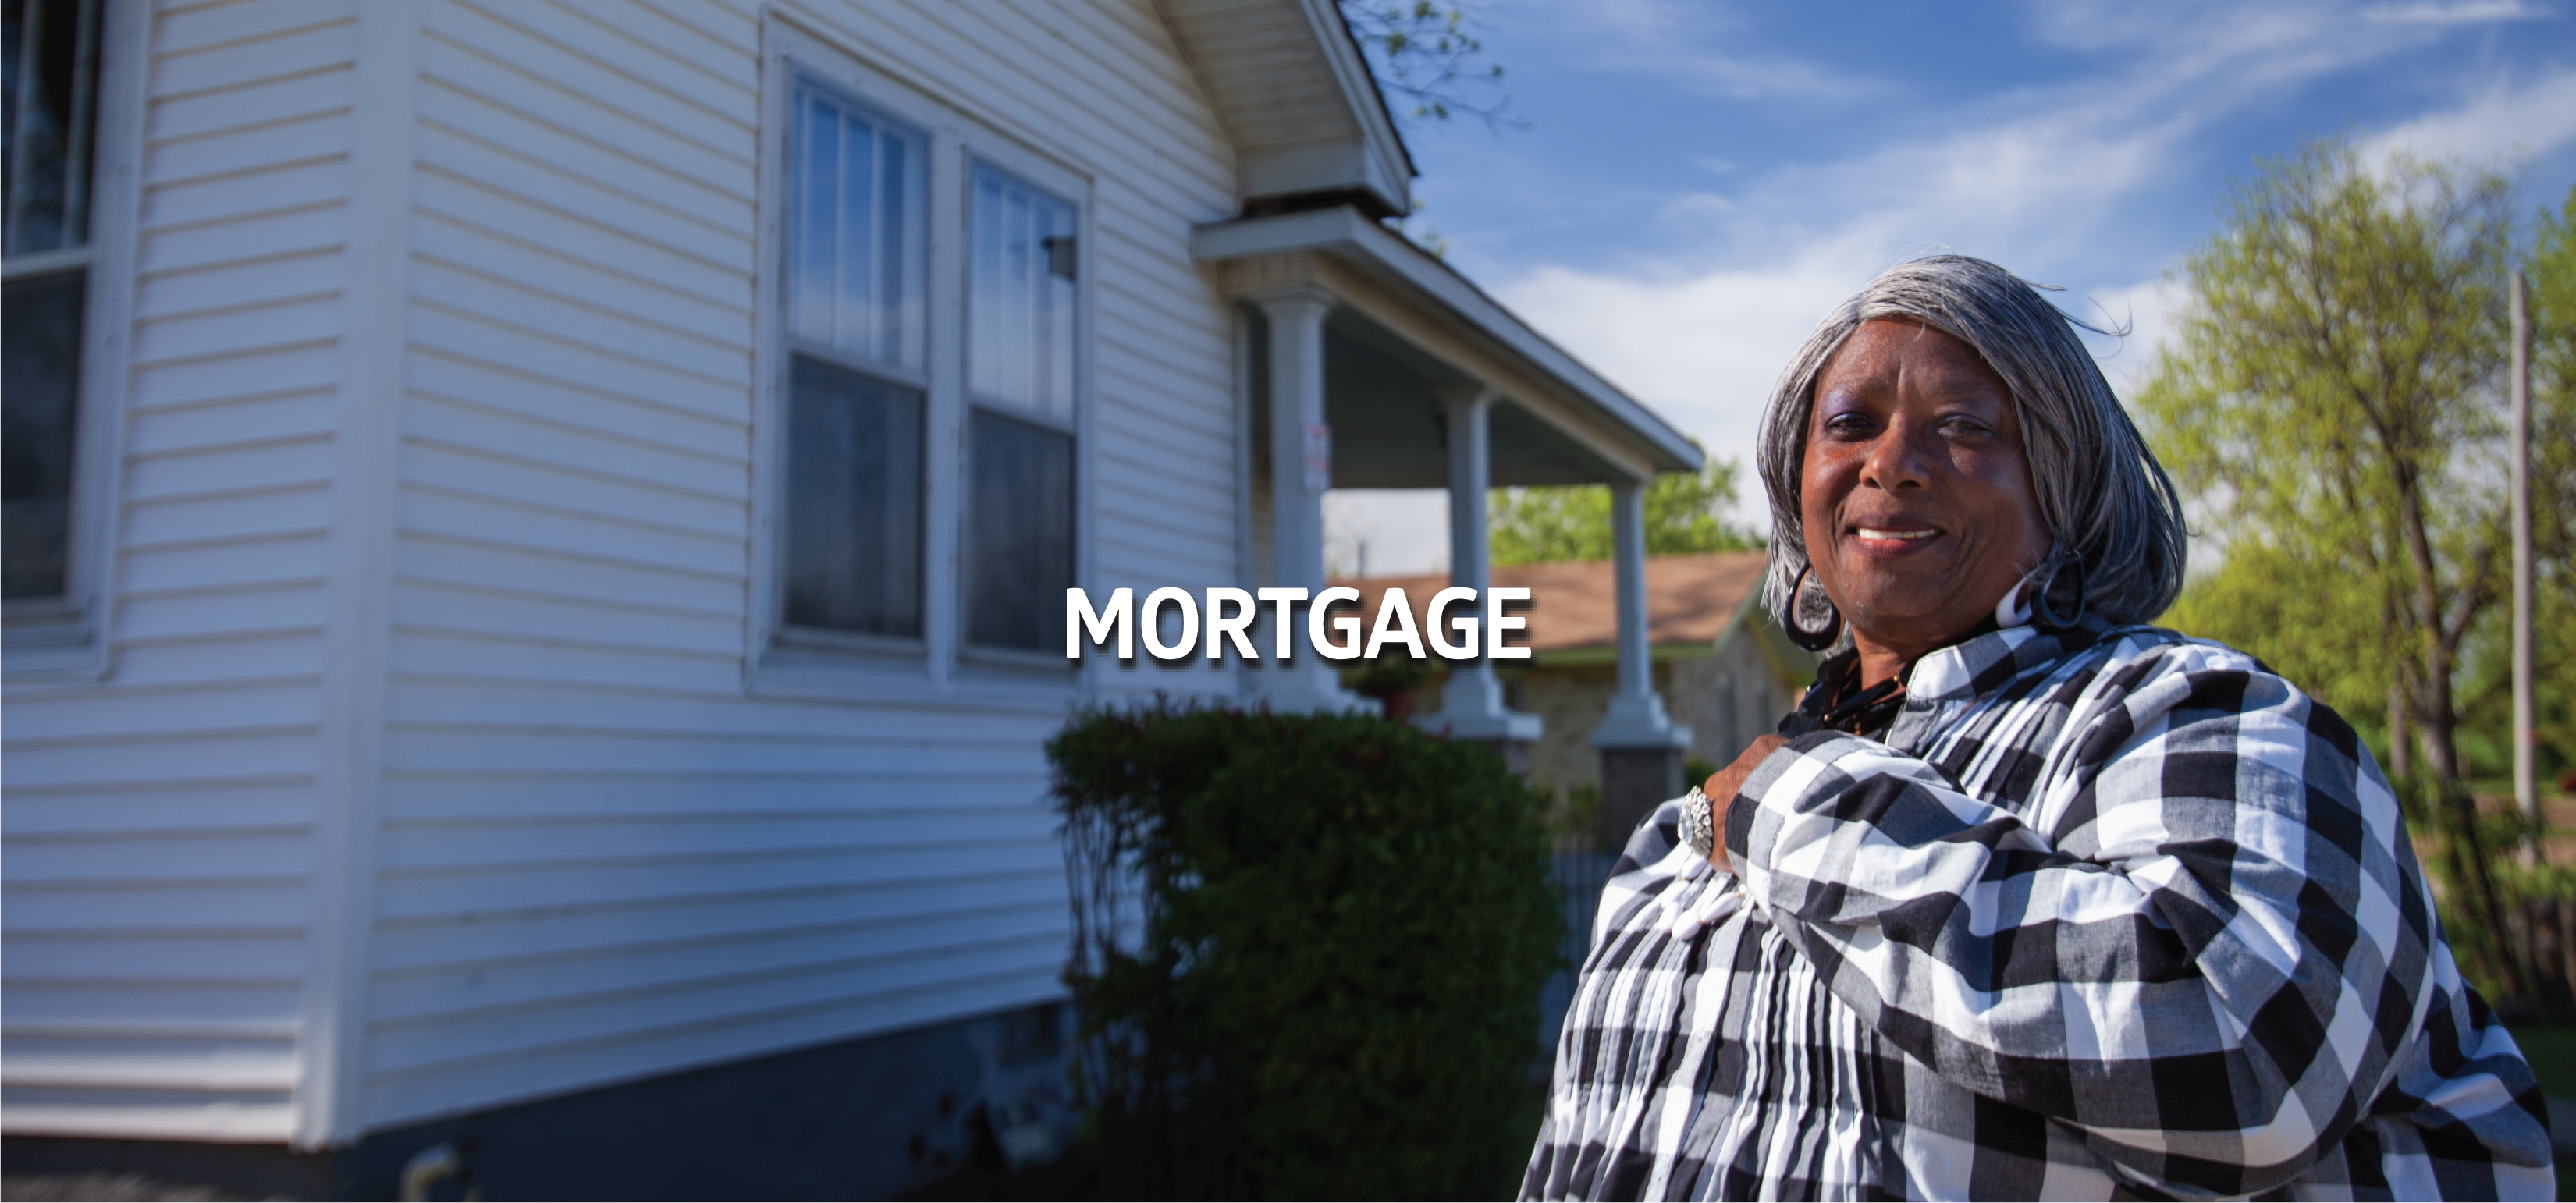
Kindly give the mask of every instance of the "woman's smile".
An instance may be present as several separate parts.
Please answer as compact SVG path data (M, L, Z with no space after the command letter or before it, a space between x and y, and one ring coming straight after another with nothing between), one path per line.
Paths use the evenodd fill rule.
M1878 558L1892 558L1906 556L1929 550L1943 533L1938 527L1924 525L1909 525L1883 520L1879 525L1854 525L1848 528L1847 537L1857 554Z

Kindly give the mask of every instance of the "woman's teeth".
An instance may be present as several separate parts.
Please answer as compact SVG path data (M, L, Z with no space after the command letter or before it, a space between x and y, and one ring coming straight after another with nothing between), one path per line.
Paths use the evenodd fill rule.
M1872 540L1913 540L1931 537L1938 532L1933 529L1928 529L1901 531L1881 530L1870 528L1858 528L1858 534L1860 538Z

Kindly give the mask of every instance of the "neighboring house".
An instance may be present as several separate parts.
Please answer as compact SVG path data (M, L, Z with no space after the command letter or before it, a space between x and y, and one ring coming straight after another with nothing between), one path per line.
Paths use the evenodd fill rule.
M1812 679L1817 658L1790 642L1759 600L1767 553L1747 551L1650 557L1645 565L1655 688L1674 719L1690 730L1689 756L1721 768L1760 735L1772 731ZM1547 790L1603 785L1602 760L1588 738L1610 706L1617 688L1615 571L1611 560L1514 565L1491 570L1495 586L1530 588L1534 602L1527 612L1530 661L1498 670L1511 706L1543 718L1547 730L1529 751L1531 780ZM1419 620L1424 602L1447 582L1444 576L1415 576L1336 581L1362 590L1359 612L1375 614L1386 589L1403 588ZM1634 794L1606 797L1596 841L1610 851L1656 798Z
M1325 664L1068 665L1061 652L1064 587L1323 586L1320 495L1327 486L1451 486L1460 546L1480 549L1487 486L1609 482L1635 570L1644 482L1699 462L1682 436L1381 224L1409 209L1409 159L1336 10L1324 0L941 3L930 0L12 0L6 263L7 542L0 1113L10 1174L107 1165L319 1198L390 1194L399 1168L452 1141L469 1184L492 1195L871 1196L918 1184L964 1153L962 1123L1001 1128L1058 1075L1067 908L1041 743L1077 705L1165 691L1307 709L1354 706ZM1595 742L1642 765L1677 763L1681 738L1645 680L1642 583L1619 594L1631 665ZM1539 737L1486 670L1455 674L1440 725L1500 743Z

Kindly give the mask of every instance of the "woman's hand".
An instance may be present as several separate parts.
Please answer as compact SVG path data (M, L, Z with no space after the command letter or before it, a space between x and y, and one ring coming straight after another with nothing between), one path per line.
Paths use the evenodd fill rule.
M1733 763L1709 777L1702 789L1712 808L1711 822L1717 836L1709 858L1712 864L1721 871L1732 872L1725 841L1726 812L1732 801L1754 769L1775 750L1787 743L1787 739L1775 733L1768 733L1759 737L1741 753Z

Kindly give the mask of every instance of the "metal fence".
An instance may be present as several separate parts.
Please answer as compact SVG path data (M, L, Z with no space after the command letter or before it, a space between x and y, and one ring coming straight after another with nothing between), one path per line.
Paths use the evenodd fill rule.
M1588 950L1598 900L1617 855L1583 849L1560 849L1551 856L1551 877L1561 890L1563 927L1560 939L1560 965L1543 987L1541 997L1540 1038L1543 1051L1540 1073L1552 1061L1563 1019L1572 999L1574 976Z

